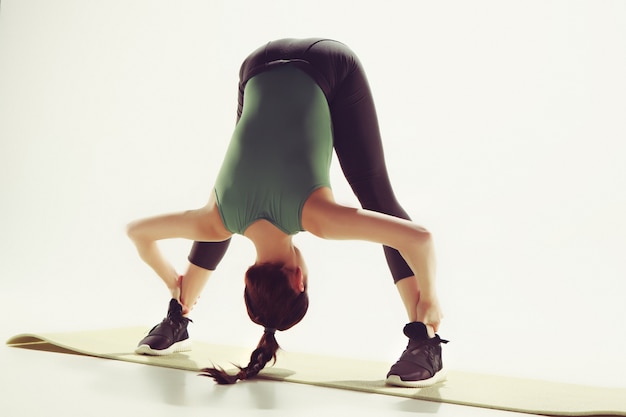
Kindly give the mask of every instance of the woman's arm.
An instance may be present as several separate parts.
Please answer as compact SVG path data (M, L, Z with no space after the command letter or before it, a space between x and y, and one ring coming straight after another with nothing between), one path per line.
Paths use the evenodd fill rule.
M398 286L403 298L411 291L416 291L416 319L432 326L436 332L441 318L435 285L435 260L434 245L430 233L422 227L410 221L367 210L347 207L335 203L331 191L325 187L313 193L305 205L302 216L303 228L321 238L336 240L363 240L382 244L397 249L413 271L417 288L404 291ZM410 280L399 280L403 288L410 284Z
M148 264L164 282L171 291L174 298L178 298L179 284L178 280L179 276L175 269L163 256L157 244L159 240L174 238L181 238L200 241L222 241L227 239L232 235L224 227L216 207L211 202L206 206L200 209L158 216L140 220L130 223L127 228L127 234L135 245L142 260Z

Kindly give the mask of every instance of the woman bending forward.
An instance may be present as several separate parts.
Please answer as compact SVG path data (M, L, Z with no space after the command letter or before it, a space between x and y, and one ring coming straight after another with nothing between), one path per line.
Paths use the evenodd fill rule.
M248 56L241 66L237 124L207 205L199 209L140 220L129 224L128 233L141 257L164 281L172 293L168 314L138 345L136 353L162 355L190 348L187 330L187 317L209 277L223 257L233 234L240 234L251 240L256 249L256 261L246 272L244 297L250 319L264 327L263 335L247 366L234 376L209 367L203 371L221 384L254 377L276 354L279 347L274 332L287 330L302 319L308 308L307 269L302 255L293 242L292 236L303 230L324 239L369 241L382 244L390 271L407 312L408 322L403 328L409 344L387 375L388 384L415 387L427 386L442 380L441 340L437 333L442 315L435 286L435 259L432 238L428 231L412 222L395 198L387 173L375 108L366 77L358 58L342 43L327 39L284 39L267 43ZM185 238L195 241L189 256L189 267L183 278L161 255L156 241L169 238ZM330 187L329 172L333 148L343 172L363 208L357 209L336 204Z

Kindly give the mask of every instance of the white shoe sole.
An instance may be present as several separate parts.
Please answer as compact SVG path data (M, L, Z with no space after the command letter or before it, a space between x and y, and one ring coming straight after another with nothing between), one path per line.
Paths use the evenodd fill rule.
M386 383L389 385L412 388L422 388L431 386L436 384L445 380L448 374L442 369L429 379L417 381L403 381L399 376L395 375L391 375L386 379Z
M135 353L138 354L148 355L155 356L164 356L179 352L191 351L192 345L190 338L185 340L175 343L166 349L158 350L152 349L149 345L145 344L140 345L135 349Z

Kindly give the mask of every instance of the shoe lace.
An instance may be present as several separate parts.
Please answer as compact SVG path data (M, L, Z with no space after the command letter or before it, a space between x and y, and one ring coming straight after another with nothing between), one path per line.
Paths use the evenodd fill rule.
M410 341L408 348L410 349L410 353L414 355L418 354L420 351L424 351L431 360L435 357L436 353L435 352L436 347L441 343L446 344L450 341L441 338L437 335L434 337L426 340L420 341Z
M179 327L193 321L190 319L181 315L172 314L168 314L164 319L163 321L167 321L168 322L173 326Z
M182 309L170 309L167 314L163 321L169 323L173 327L179 328L188 323L194 321L182 315Z

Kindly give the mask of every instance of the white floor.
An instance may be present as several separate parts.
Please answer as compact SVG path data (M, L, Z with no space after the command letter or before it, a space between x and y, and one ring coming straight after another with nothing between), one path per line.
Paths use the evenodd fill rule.
M0 351L0 386L2 394L0 414L4 416L40 416L49 415L80 416L150 416L269 415L343 415L347 414L398 416L409 413L432 414L443 416L515 416L521 414L461 406L288 383L268 381L249 381L231 386L220 386L207 379L190 372L66 354L2 347Z

